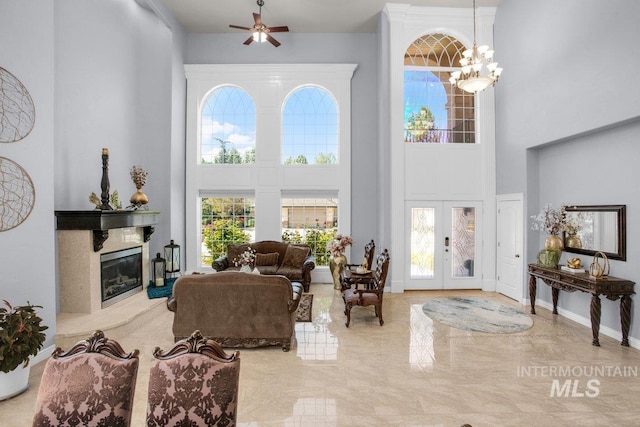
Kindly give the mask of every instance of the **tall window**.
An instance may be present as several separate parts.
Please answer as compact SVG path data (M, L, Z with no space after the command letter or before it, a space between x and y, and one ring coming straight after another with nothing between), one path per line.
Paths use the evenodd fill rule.
M203 105L201 120L201 145L200 160L202 164L238 164L255 162L256 112L254 103L250 96L242 89L232 86L226 86L214 90Z
M234 242L291 239L303 239L313 248L318 266L326 257L326 235L334 230L339 218L341 233L350 234L351 192L350 154L351 122L351 80L356 64L186 64L185 69L188 82L187 93L185 191L186 244L187 268L199 271L211 269L211 261L223 254L227 245ZM314 280L322 281L329 271L327 267L314 270ZM290 210L283 215L283 207ZM296 200L283 202L283 198Z
M255 205L254 198L209 197L200 198L201 206L201 233L202 239L201 266L210 266L212 261L221 256L226 254L226 249L229 244L255 241Z
M333 239L337 232L338 222L338 198L309 198L297 197L295 198L283 198L281 202L282 222L282 240L294 243L304 243L310 246L317 265L328 265L329 255L326 244Z
M337 164L339 159L338 114L335 100L327 91L319 87L309 86L295 90L287 100L284 106L282 118L282 164Z
M404 90L404 116L405 142L412 143L475 143L474 95L463 91L449 82L450 74L460 67L459 61L465 48L459 41L450 36L442 34L430 34L421 37L414 41L405 53Z

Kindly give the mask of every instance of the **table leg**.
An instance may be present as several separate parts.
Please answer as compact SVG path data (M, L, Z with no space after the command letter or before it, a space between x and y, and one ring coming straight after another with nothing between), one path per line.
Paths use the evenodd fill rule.
M531 274L529 281L529 290L530 300L531 310L531 314L536 314L535 308L536 292L536 278L532 275Z
M552 314L558 314L557 307L559 293L559 289L552 287L552 292L553 310Z
M601 312L601 302L598 294L592 296L590 313L591 315L591 320L592 332L593 338L592 345L596 346L600 346L599 341L599 332Z
M621 323L622 337L621 345L629 347L628 335L630 327L631 301L631 297L626 295L621 297L620 308Z

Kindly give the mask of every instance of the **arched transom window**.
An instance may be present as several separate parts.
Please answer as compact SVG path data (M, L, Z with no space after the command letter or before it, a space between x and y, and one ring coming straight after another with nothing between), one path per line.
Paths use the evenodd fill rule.
M444 34L429 34L416 39L406 50L404 60L404 140L408 143L475 143L474 95L465 92L450 83L449 79L452 72L459 68L459 61L465 48L463 44L451 36Z
M247 92L235 86L224 86L213 91L206 100L203 106L201 116L201 137L200 164L238 164L255 162L256 112L254 102Z
M289 96L284 105L282 117L282 164L338 164L339 145L338 111L335 99L330 93L321 87L313 86L306 86L296 90Z

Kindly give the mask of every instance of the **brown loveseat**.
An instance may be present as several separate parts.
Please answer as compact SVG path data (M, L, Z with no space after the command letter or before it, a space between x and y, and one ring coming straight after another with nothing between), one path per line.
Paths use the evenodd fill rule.
M290 349L295 327L296 313L303 287L298 283L292 283L285 277L277 275L266 276L233 271L208 274L196 274L180 276L174 284L172 297L168 303L169 309L174 312L173 331L175 341L189 337L195 330L199 330L203 336L211 338L224 347L250 347L281 345L284 352Z
M213 261L212 266L217 272L228 270L239 270L240 266L235 266L234 261L239 260L242 253L250 247L256 251L256 267L262 275L283 275L293 282L301 282L305 293L309 291L311 280L311 272L315 267L315 260L308 245L274 241L260 241L252 243L230 244L227 248L227 254Z

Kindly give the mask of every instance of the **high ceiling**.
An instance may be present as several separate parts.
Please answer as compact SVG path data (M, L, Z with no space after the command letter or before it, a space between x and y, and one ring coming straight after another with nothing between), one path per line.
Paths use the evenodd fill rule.
M408 3L417 6L472 8L473 0L417 0L402 2L391 2L387 0L264 0L262 11L263 22L269 26L288 26L291 32L310 33L330 33L375 32L379 14L386 3ZM252 13L258 13L259 9L256 0L163 0L188 32L201 33L225 33L239 31L229 28L229 24L252 27L253 23ZM476 0L476 7L497 7L503 0Z

